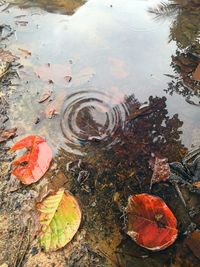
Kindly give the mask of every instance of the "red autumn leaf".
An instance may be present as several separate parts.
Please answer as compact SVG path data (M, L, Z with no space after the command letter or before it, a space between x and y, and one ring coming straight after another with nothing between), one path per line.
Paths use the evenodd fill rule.
M12 172L22 183L26 184L30 184L38 181L45 173L48 169L51 161L52 159L52 153L51 149L43 138L38 136L29 136L17 142L12 146L11 151L15 151L21 149L27 148L28 150L26 153L11 163L14 167L15 166L14 170Z
M150 250L162 250L173 244L177 237L177 222L175 217L172 212L161 198L143 193L133 196L129 197L127 209L128 215L128 231L127 233L137 244Z
M170 169L167 158L160 158L156 157L154 162L150 161L150 165L153 171L153 174L151 180L151 188L152 184L157 183L161 181L165 181L169 178L170 174Z

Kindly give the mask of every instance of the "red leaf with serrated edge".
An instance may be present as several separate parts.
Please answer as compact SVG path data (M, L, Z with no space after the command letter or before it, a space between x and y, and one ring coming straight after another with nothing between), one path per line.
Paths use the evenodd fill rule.
M11 147L11 151L15 151L21 149L27 148L28 150L25 154L14 161L12 163L13 166L15 166L14 170L12 172L22 183L27 184L31 184L36 182L45 174L49 167L50 163L52 159L52 153L51 149L47 143L46 142L44 138L37 136L29 136L17 142Z
M178 230L177 229L177 222L175 217L172 212L161 198L143 193L129 197L128 202L127 210L128 214L128 230L127 234L139 245L147 249L152 250L162 250L173 244L177 237Z

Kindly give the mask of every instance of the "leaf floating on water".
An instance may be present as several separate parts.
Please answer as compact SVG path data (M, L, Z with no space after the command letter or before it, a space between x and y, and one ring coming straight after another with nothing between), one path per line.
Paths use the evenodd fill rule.
M13 166L15 166L14 170L12 172L22 183L27 184L31 184L36 182L45 174L49 167L50 163L52 159L52 153L51 149L44 139L42 137L36 136L29 136L17 142L12 146L11 151L15 151L21 149L27 148L28 150L25 154L14 161L12 163Z
M57 108L51 108L49 111L49 113L47 115L49 119L51 119L55 116L59 114L56 109Z
M47 100L51 95L51 91L49 90L45 92L41 95L41 96L38 102L41 103Z
M30 56L33 54L29 51L25 49L18 48L19 51L23 53L25 57Z
M166 158L159 158L157 157L156 156L154 164L151 160L150 163L150 165L153 170L153 174L151 180L151 187L152 185L152 184L157 183L162 181L166 181L169 178L170 174L170 168L168 163L168 159Z
M55 193L48 196L41 202L37 204L37 209L39 212L39 220L41 227L41 231L39 237L40 244L44 247L46 251L54 251L65 246L66 244L70 242L76 233L80 225L81 219L81 213L80 208L76 200L72 194L68 192L65 192L63 188L62 188Z
M197 81L200 81L200 63L199 63L194 73L193 74L193 79Z
M72 77L67 75L67 76L64 77L65 80L69 83L72 79Z
M134 196L129 197L128 202L127 210L128 214L128 230L127 234L139 245L153 251L158 250L162 250L173 244L177 237L177 222L175 217L172 212L161 198L154 196L146 194L139 194Z

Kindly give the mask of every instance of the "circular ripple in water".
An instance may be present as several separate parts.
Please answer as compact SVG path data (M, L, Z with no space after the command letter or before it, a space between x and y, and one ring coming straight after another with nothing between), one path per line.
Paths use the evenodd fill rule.
M89 141L96 140L106 140L111 137L118 127L123 127L127 113L126 106L122 104L117 104L117 99L112 98L114 97L98 91L82 91L73 94L68 97L65 102L61 120L61 127L63 134L65 137L68 145L74 148L75 147L79 149L85 143Z

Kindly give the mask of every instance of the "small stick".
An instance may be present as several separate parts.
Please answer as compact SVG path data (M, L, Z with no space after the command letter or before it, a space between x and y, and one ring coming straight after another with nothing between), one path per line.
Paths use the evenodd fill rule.
M28 223L28 227L24 227L23 234L22 232L22 237L18 250L17 254L15 258L15 260L13 266L14 267L20 267L25 255L27 250L29 246L30 240L30 231L29 233L31 222L30 224L30 220ZM23 244L24 239L26 231L27 229L28 231L28 236L27 245L19 261L19 263L17 263L19 258L20 251Z
M26 248L25 248L23 253L17 266L18 267L20 267L23 261L27 251L29 247L30 241L30 233L31 221L29 220L27 229L28 231L28 238Z
M180 199L185 208L187 208L187 206L184 198L177 183L175 182L173 182L173 184Z
M15 258L14 262L13 267L16 267L17 266L17 262L20 251L22 246L25 234L26 230L26 228L25 226L22 234L22 236L21 241L19 247L18 246L18 251Z

